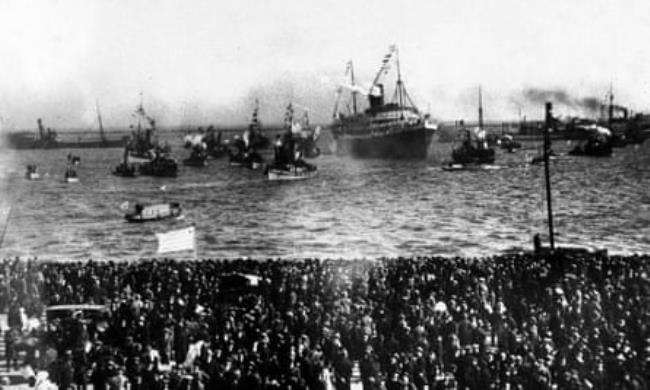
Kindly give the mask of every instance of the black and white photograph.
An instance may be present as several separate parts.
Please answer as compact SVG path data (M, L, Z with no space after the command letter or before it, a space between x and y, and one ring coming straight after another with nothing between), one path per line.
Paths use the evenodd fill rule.
M650 388L650 140L650 2L643 0L303 0L0 0L0 390L528 390L644 390Z

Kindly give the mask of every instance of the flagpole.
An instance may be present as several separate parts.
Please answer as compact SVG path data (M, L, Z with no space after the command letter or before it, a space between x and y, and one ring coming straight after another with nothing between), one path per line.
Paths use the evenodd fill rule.
M550 246L551 251L555 249L554 240L554 233L553 222L552 205L550 181L549 163L550 147L550 129L553 120L552 113L552 103L548 102L546 104L545 126L544 133L544 159L545 173L546 191L547 203L548 223Z

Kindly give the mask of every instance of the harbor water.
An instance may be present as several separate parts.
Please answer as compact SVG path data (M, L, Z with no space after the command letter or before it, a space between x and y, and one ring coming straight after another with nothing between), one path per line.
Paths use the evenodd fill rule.
M207 168L180 167L178 178L119 178L109 173L122 157L121 149L31 150L3 150L0 159L0 198L4 210L9 211L0 253L4 256L37 256L44 259L133 259L156 256L156 234L192 225L196 228L198 257L225 258L247 257L256 258L374 258L388 256L447 255L472 256L492 254L513 247L530 248L535 232L546 238L546 211L542 165L530 166L525 162L540 152L534 143L513 154L498 149L496 163L502 169L448 172L439 169L452 144L434 144L428 161L357 160L325 154L314 160L319 172L314 179L288 183L268 182L261 172L228 166L227 160L210 160ZM612 158L561 157L551 165L556 243L605 248L614 253L650 252L650 144L616 149ZM128 202L156 203L178 201L184 209L184 218L143 224L127 224L121 206ZM80 156L79 183L64 184L63 175L68 152ZM179 161L190 153L180 145L181 135L168 136ZM41 181L25 180L25 166L36 163L41 174ZM554 144L555 152L565 152L571 145Z

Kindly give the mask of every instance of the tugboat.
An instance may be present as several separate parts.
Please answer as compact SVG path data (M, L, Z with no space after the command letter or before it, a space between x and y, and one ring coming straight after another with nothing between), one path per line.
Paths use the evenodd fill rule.
M28 165L27 166L26 178L29 180L38 180L41 178L39 173L37 171L37 166L35 165L30 165L32 164Z
M286 119L287 130L282 136L278 135L275 145L275 154L273 163L267 167L265 173L268 179L272 181L287 181L302 180L314 177L317 173L317 169L315 165L307 163L302 157L301 151L291 131L291 118L289 115Z
M7 134L7 144L10 148L19 149L51 149L74 148L113 148L123 146L127 141L128 136L120 139L108 139L104 131L98 103L97 104L97 114L99 126L99 140L95 137L87 137L85 134L76 141L61 141L56 131L50 128L45 129L41 118L37 118L38 135L28 132L11 133Z
M256 98L254 108L248 130L249 134L248 136L248 140L250 147L256 150L260 150L267 149L270 145L270 141L268 137L263 134L262 129L262 123L258 120L259 106L259 102Z
M125 215L125 219L129 222L134 223L138 223L154 221L178 217L181 215L182 211L180 204L176 202L162 204L148 205L136 204L133 211L130 212Z
M80 160L78 157L68 154L67 159L67 164L64 176L64 181L67 183L74 183L79 182L78 176L74 166L78 165Z
M79 182L79 178L78 178L76 170L70 166L69 165L66 169L64 176L64 181L67 183L75 183Z
M445 167L451 169L463 169L469 166L476 165L493 164L495 159L495 151L487 145L486 134L483 125L483 119L482 96L480 86L479 89L479 126L473 131L466 129L461 129L461 145L452 151L452 162Z
M154 154L154 158L149 162L142 164L139 168L139 173L143 175L162 177L177 177L178 165L176 160L171 157L161 148L156 148Z
M148 115L143 108L142 95L139 107L136 109L135 113L138 119L137 127L134 130L132 124L130 127L132 130L131 138L127 144L128 157L129 163L144 163L149 162L155 157L153 151L160 146L153 139L156 132L156 123L155 119ZM143 120L150 126L143 130L142 125Z
M512 153L521 148L521 144L519 142L515 141L513 136L510 134L504 134L498 139L497 143L499 144L502 149L506 150L510 153Z
M338 96L334 112L334 122L332 126L332 132L335 142L335 147L337 155L347 155L358 158L419 159L426 159L430 145L437 127L429 122L429 116L422 114L414 104L408 94L401 78L399 58L397 47L393 45L383 59L382 64L373 81L368 92L355 85L352 61L348 62L346 73L350 73L351 85L347 86L352 92L352 113L346 116L338 110L338 102L342 90L338 89ZM397 71L397 79L393 102L384 103L384 86L379 82L382 75L388 71L391 59L395 59ZM362 112L358 112L356 95L360 92L368 96L369 108Z
M112 173L117 176L126 177L136 177L136 168L134 164L129 164L129 151L127 147L125 147L124 152L124 156L123 161L116 167Z
M309 159L317 158L321 152L316 143L321 133L321 127L316 125L316 128L312 128L309 120L308 111L305 111L303 117L302 122L295 122L291 121L291 132L296 144L296 148L300 151L303 158L311 158ZM291 103L287 108L287 113L292 119L293 115L293 109Z
M206 152L207 147L205 143L200 143L193 146L191 154L188 158L183 160L184 165L189 166L200 167L204 167L208 165L207 162L208 155L207 150Z
M612 134L609 129L596 125L592 125L585 127L589 134L588 140L584 144L578 145L567 154L577 156L606 157L610 157L612 154Z
M207 153L212 157L216 159L221 158L228 154L228 147L222 141L222 133L223 132L219 131L215 138L215 131L213 126L209 126L207 130L207 134L203 137L203 141L206 145Z
M249 136L250 136L249 130L246 130L241 138L237 136L232 144L236 150L235 154L228 148L230 166L240 166L255 170L262 168L265 162L262 156L250 142Z

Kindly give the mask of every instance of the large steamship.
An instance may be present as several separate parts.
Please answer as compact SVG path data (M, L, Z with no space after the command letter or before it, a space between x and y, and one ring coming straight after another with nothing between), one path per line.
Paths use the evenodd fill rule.
M373 82L370 90L366 93L355 84L352 62L348 63L347 71L350 75L353 108L352 112L347 115L338 110L338 98L335 110L332 131L333 136L336 142L335 148L338 155L348 155L360 158L424 159L427 155L427 151L435 133L436 126L430 123L428 115L422 114L413 103L406 90L400 74L398 52L396 47L392 46L389 52L382 61L382 65ZM387 72L391 59L395 60L397 71L397 80L392 102L385 102L385 93L383 84L379 83L380 77ZM360 93L367 95L369 107L360 113L357 108L357 95Z

